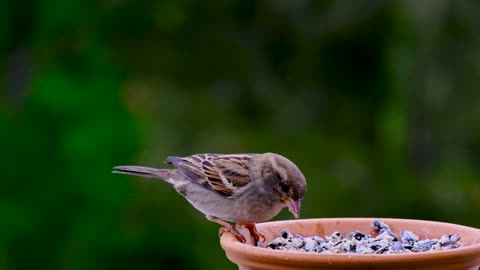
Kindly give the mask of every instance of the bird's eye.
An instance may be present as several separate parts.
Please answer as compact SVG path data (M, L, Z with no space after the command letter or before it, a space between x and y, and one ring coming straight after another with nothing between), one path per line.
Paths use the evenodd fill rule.
M280 182L280 185L282 192L287 193L290 191L290 186L286 183L282 182L281 184Z

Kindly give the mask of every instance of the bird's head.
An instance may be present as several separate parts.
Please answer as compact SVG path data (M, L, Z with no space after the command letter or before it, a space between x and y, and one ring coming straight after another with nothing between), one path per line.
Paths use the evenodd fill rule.
M306 179L297 166L291 161L280 155L272 153L265 153L265 159L263 175L268 179L270 188L272 188L277 200L284 204L294 216L296 218L300 217L301 204L306 188Z

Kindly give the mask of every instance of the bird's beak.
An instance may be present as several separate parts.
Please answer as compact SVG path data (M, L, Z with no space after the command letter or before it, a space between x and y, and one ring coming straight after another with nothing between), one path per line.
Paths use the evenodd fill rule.
M288 207L289 211L293 214L295 218L299 218L300 214L301 206L301 199L295 200L289 197L285 197L284 200L286 204Z

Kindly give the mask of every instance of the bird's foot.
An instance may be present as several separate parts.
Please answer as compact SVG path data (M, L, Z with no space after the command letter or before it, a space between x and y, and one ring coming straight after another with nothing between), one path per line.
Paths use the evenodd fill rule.
M220 236L224 233L228 231L235 235L238 240L243 243L246 243L246 238L233 226L229 224L229 226L225 226L220 228L219 231L219 236Z
M255 223L250 223L240 222L235 225L237 226L242 226L249 230L250 233L253 238L254 242L254 243L256 246L260 246L262 241L265 241L265 237L263 234L259 233L256 227ZM261 241L260 240L261 238Z
M219 236L228 231L235 235L240 242L245 243L246 243L246 238L237 230L235 226L233 226L229 223L225 221L214 216L207 215L206 218L211 221L214 222L215 222L223 226L219 230Z

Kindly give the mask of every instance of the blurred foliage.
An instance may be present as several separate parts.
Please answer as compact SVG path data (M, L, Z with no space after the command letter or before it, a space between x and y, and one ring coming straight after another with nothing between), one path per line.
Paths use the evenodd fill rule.
M16 1L0 1L0 131L0 269L235 269L221 251L217 235L218 225L207 221L165 182L109 174L111 166L125 164L162 166L166 156L208 152L276 152L287 156L299 165L308 179L309 189L304 202L303 217L379 216L437 220L480 227L480 34L479 3L474 1L210 1L130 1L126 0L92 1ZM283 211L276 219L292 218Z

